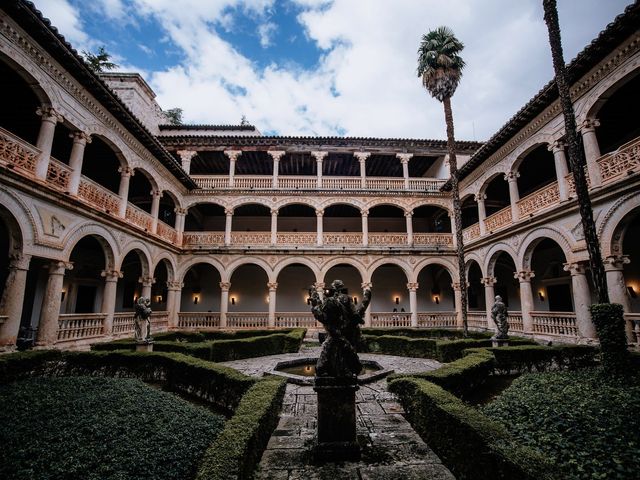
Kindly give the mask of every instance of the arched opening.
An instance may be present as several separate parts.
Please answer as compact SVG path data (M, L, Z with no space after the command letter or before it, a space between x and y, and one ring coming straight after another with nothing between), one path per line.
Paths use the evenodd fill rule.
M508 183L504 178L502 174L494 177L486 186L484 193L486 197L485 202L485 208L487 217L497 212L510 205L510 199Z
M166 191L163 191L163 194L160 200L159 207L158 219L169 226L174 227L176 219L176 215L175 211L177 204L173 196Z
M471 226L479 222L478 205L473 195L468 195L462 198L461 203L461 209L462 225L463 229Z
M399 266L392 264L383 264L376 268L371 277L372 285L372 292L371 309L372 313L386 312L399 313L410 313L411 311L409 300L409 294L407 288L407 278L403 270ZM357 295L360 296L360 291Z
M520 197L524 197L558 180L555 169L554 154L548 150L546 143L536 147L525 155L519 164L518 168L519 176L517 180Z
M218 232L224 232L225 228L225 208L219 205L210 203L204 203L189 207L185 220L185 232L201 231Z
M513 277L517 270L513 259L507 252L498 252L494 259L493 276L497 279L494 287L495 295L501 296L503 301L510 311L521 311L519 280Z
M153 199L152 194L154 188L150 180L142 170L135 169L133 175L130 180L128 195L128 202L134 205L140 209L148 213L151 213L152 199Z
M304 312L306 313L310 311L309 296L309 289L312 289L316 279L315 275L311 269L307 266L302 264L293 264L285 266L278 275L277 302L277 312Z
M167 283L169 280L169 271L166 260L161 260L156 266L153 275L155 282L152 286L151 301L152 310L157 311L166 311L167 307Z
M88 143L85 148L83 164L82 165L82 175L83 175L109 190L117 194L119 190L121 176L119 170L121 163L114 149L101 138L93 134L91 143Z
M290 204L280 208L278 212L278 232L316 232L316 214L314 208L307 205L299 204Z
M180 310L183 312L220 312L220 307L221 292L220 285L221 278L218 271L214 266L204 263L197 263L188 270L184 278L181 299Z
M447 210L437 206L425 205L416 208L413 213L413 231L416 233L451 233L451 220Z
M630 262L624 265L623 273L626 290L625 294L628 301L628 308L629 312L636 313L640 312L640 208L636 208L625 216L616 230L620 231L622 234L621 240L622 254L628 256ZM640 323L640 318L635 317Z
M362 287L362 278L357 268L351 265L345 264L340 264L332 267L325 274L323 281L325 284L325 289L329 289L333 281L337 279L341 280L344 284L346 289L346 293L351 296L357 298L359 302L361 301Z
M107 268L103 247L94 237L90 236L81 239L72 250L69 261L73 264L73 270L66 270L62 292L61 313L65 314L84 313L96 313L101 312L104 281L100 273Z
M269 208L263 205L257 204L246 204L236 208L233 215L232 230L234 232L270 232L271 228L271 213Z
M362 228L361 213L356 207L344 204L335 204L325 208L323 218L323 232L361 232Z
M266 273L260 266L253 264L244 264L237 268L233 273L231 279L231 287L229 293L229 301L228 312L267 312L269 299L268 290L268 277Z
M423 268L418 275L418 279L419 287L417 292L418 312L440 312L442 311L451 312L455 311L455 299L451 276L448 270L441 265L435 264L431 264Z
M3 297L9 272L9 264L11 255L19 252L20 245L19 232L17 223L11 214L0 207L0 298L4 299Z
M55 129L51 152L51 157L63 163L68 165L70 157L73 141L71 137L72 132L75 130L67 121L57 124Z
M469 311L477 311L486 312L486 301L484 285L482 283L482 273L479 264L474 260L470 260L468 264L468 272L467 276L468 286L467 292L468 300L468 305Z
M142 253L137 250L132 250L124 257L120 270L124 276L118 281L116 297L116 312L129 312L133 311L135 303L142 294L142 279L146 269L143 268L143 262L147 263Z
M636 69L630 76L623 79L603 96L604 103L600 103L600 110L592 114L600 121L600 126L595 130L601 152L603 154L613 151L628 142L640 136L640 124L637 120L637 113L640 109L640 70Z
M406 233L406 222L404 210L399 207L391 205L379 205L371 208L369 211L368 228L369 232L400 233Z
M536 244L532 252L531 267L536 276L531 280L534 305L534 310L539 311L568 312L574 311L570 272L564 271L564 265L567 260L562 248L552 239L544 238Z

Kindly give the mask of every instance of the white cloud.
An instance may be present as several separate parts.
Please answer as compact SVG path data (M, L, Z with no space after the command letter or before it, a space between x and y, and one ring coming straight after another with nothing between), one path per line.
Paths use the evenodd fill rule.
M261 44L262 48L267 48L272 45L272 38L277 30L277 25L272 22L267 22L259 25L258 30L259 39Z
M46 18L50 19L51 23L65 36L66 40L73 44L75 48L82 49L87 48L90 42L88 36L84 31L81 22L78 10L71 5L67 0L38 0L36 6L43 14Z

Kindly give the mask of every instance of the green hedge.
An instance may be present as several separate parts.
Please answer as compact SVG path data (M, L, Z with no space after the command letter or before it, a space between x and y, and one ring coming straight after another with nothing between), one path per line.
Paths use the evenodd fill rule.
M47 362L59 361L62 360L63 354L61 350L35 350L15 353L4 355L0 355L0 384L5 384L26 377L41 374Z
M412 338L463 338L463 334L462 330L447 329L441 328L430 329L420 328L377 328L370 327L361 329L364 335L375 336L398 336ZM493 334L490 332L477 332L469 331L469 337L474 338L490 338Z
M201 342L211 340L234 339L239 339L271 335L275 333L282 333L287 334L299 329L289 328L287 329L280 329L276 330L272 329L230 330L198 331L174 331L156 334L153 338L157 341L171 341L194 342ZM131 338L125 341L131 341Z
M628 367L629 361L629 357L625 329L625 320L623 314L623 306L619 304L604 303L602 304L594 304L589 307L591 315L598 337L600 343L602 363L603 368L612 374L617 375L624 374Z
M550 467L542 456L527 448L519 446L504 427L488 418L475 408L466 405L459 399L439 386L422 379L406 377L392 379L388 389L399 396L407 417L413 427L442 460L458 479L492 480L498 478L526 480L536 480L553 478Z
M442 362L450 362L462 357L464 350L471 348L479 348L492 347L492 339L463 339L461 340L448 340L438 341L437 348L437 359ZM516 337L510 337L509 340L510 345L538 345L533 341L528 339Z
M280 410L286 387L286 380L278 377L267 377L254 385L243 397L233 417L226 423L225 428L205 453L195 480L251 479L254 468L259 461L273 431L278 423Z

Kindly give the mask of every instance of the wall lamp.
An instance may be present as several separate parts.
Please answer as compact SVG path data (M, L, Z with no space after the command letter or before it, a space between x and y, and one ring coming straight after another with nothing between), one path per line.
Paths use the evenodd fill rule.
M538 292L539 300L541 301L545 301L545 297L542 291L540 291Z
M633 286L627 286L627 290L629 294L629 295L632 299L636 299L637 297L637 293L634 288Z
M196 306L199 303L200 299L200 298L199 294L194 294L193 298L193 302Z
M358 298L354 296L353 299L354 304L357 305L358 303Z
M399 297L395 297L395 304L398 305L399 305L400 298Z
M234 305L236 304L236 298L232 296L231 299L231 304Z
M440 299L438 295L434 295L433 299L436 304L440 304Z

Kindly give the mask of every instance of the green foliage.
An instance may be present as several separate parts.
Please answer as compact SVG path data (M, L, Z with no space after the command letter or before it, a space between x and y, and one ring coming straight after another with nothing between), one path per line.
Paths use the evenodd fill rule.
M459 358L463 355L464 350L471 348L492 347L492 340L488 339L464 339L462 340L439 341L437 347L437 359L442 362L450 362ZM537 345L534 341L528 339L515 337L510 337L509 339L510 345Z
M183 125L183 108L174 108L163 111L170 125Z
M224 425L224 418L172 395L147 386L136 380L128 379L66 377L62 378L32 378L0 387L0 446L0 478L7 480L30 479L85 479L89 480L153 478L159 480L191 478L204 451L216 439Z
M100 46L96 54L87 51L83 51L82 55L87 66L93 71L97 73L103 72L107 70L114 70L120 66L111 61L111 55L106 50L104 46Z
M367 352L419 358L435 358L437 351L437 343L435 339L419 338L412 338L401 336L382 335L378 336L362 335L363 344L366 348Z
M213 480L233 478L242 479L252 478L252 473L262 454L273 431L277 425L282 402L285 392L286 380L275 377L267 377L257 383L245 394L232 419L228 421L223 431L207 451L204 456L196 477L197 480Z
M0 355L0 384L4 384L31 375L36 375L42 372L44 363L58 361L62 359L62 352L58 350L36 350L32 351L19 352L5 355Z
M460 81L465 63L459 54L465 46L458 40L451 29L445 26L441 26L423 35L418 52L418 64L417 73L422 79L423 85L433 97L442 102L446 98L452 97Z
M610 375L603 369L585 369L571 372L551 372L539 374L526 374L519 378L493 402L483 409L486 414L505 425L521 443L537 449L556 465L559 471L557 477L565 479L636 479L640 468L640 418L637 414L640 408L640 376L635 373L624 378Z
M595 326L600 344L603 366L609 373L618 374L623 373L629 363L629 358L625 330L625 323L622 304L615 304L604 303L602 304L595 304L590 306L591 317Z
M456 339L463 338L463 334L462 330L443 329L407 328L362 328L362 334L370 336L398 336L411 338L450 339ZM488 332L469 332L469 337L473 338L484 339L490 338L492 334Z
M519 446L503 426L487 417L476 409L465 404L452 394L426 380L408 377L401 377L390 381L389 390L399 396L407 417L413 427L442 460L458 479L494 479L498 478L528 480L552 478L549 465L545 461L543 457L530 449Z

